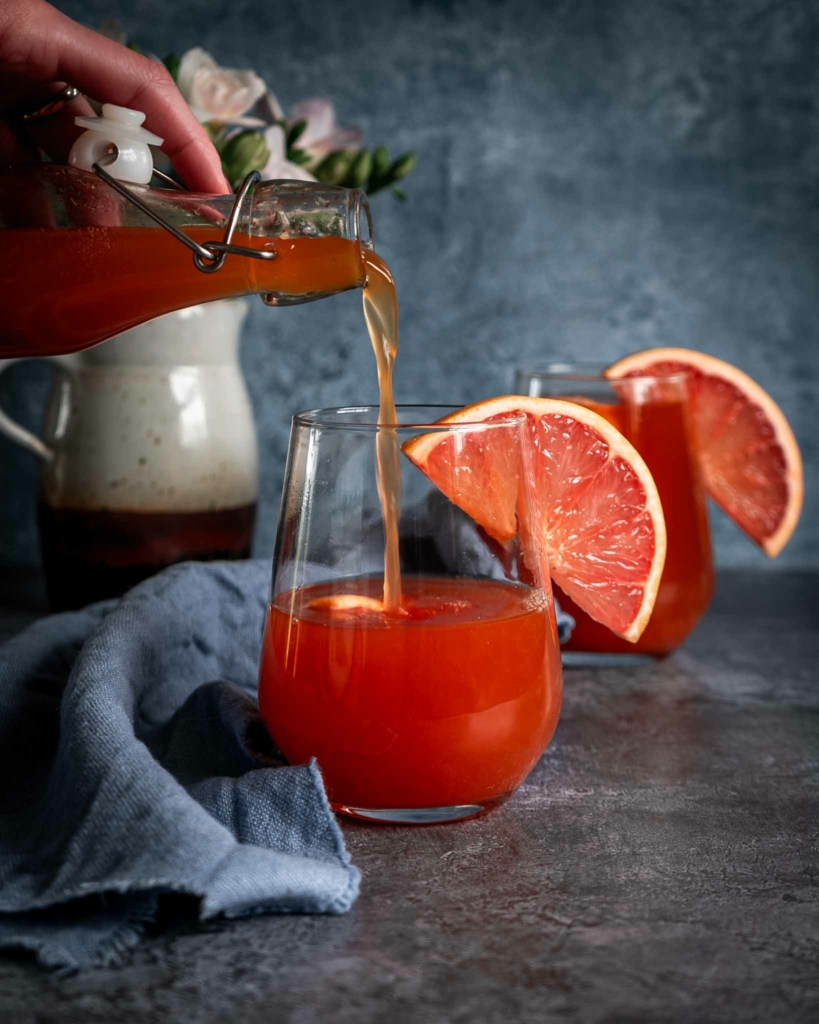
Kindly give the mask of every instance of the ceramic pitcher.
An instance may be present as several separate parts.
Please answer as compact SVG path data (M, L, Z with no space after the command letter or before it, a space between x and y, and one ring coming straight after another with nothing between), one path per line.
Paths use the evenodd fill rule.
M258 493L257 444L250 402L238 362L239 333L248 308L245 300L225 300L179 310L123 333L100 346L76 354L51 357L57 365L40 439L22 428L0 410L0 432L37 454L42 463L39 511L41 548L50 598L55 608L75 607L120 593L152 573L181 560L248 557ZM0 372L12 362L0 362Z

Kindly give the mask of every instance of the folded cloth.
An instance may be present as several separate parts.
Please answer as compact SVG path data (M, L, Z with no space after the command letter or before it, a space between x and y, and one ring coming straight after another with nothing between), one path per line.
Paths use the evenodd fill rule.
M121 600L43 619L0 649L0 947L32 949L42 964L68 970L118 962L168 900L180 901L202 920L264 912L346 912L357 896L360 881L328 804L318 766L285 767L264 730L255 700L258 661L270 571L269 561L179 565L138 586Z

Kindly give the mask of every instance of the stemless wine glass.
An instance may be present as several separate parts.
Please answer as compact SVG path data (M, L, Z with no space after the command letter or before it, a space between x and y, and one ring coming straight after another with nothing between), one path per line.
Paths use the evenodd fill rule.
M602 367L591 364L557 362L536 370L523 369L515 371L514 392L532 397L558 398L579 403L599 413L618 429L642 455L656 483L663 508L667 531L667 555L653 613L640 639L632 645L589 617L555 586L558 601L576 620L575 628L564 650L583 653L566 659L568 663L606 661L665 656L678 647L691 632L708 607L713 592L714 574L707 517L706 496L691 438L686 373L658 376L646 375L615 379L605 378Z
M317 758L333 808L354 818L395 823L427 823L463 820L500 804L520 785L544 751L556 727L562 696L561 666L549 578L541 553L526 548L527 529L495 540L445 496L476 452L493 445L503 451L508 474L519 481L518 523L537 513L531 506L527 448L522 443L524 417L514 415L491 423L436 424L449 410L438 407L398 407L399 426L379 429L377 406L309 411L294 416L273 565L272 591L265 628L259 680L260 711L273 738L291 764ZM407 457L393 462L400 477L397 533L400 580L391 579L393 609L384 605L385 550L391 547L379 497L376 453L421 435L447 435L450 477L437 488Z

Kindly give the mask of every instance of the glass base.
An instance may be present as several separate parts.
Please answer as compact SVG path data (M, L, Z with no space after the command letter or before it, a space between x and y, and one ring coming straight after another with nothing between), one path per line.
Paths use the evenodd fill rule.
M331 806L338 813L362 821L377 823L399 825L430 825L464 821L488 812L506 801L511 794L507 793L490 800L467 804L422 808L359 808L331 802Z
M604 668L609 667L631 667L653 663L667 656L642 653L614 653L571 651L561 651L562 665L567 668L584 667Z

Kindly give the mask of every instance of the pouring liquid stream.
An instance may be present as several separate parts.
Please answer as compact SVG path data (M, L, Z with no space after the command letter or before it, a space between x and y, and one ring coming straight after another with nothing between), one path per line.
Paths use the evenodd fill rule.
M189 251L160 227L101 225L70 228L4 228L0 260L0 287L16 300L8 305L0 339L0 358L56 355L78 352L159 315L187 306L233 296L269 293L266 302L300 301L360 286L366 274L363 301L365 317L377 363L380 398L379 425L376 442L377 483L385 532L384 611L393 614L400 610L401 592L398 527L401 496L400 447L397 432L389 427L397 422L393 390L393 369L398 347L397 300L393 278L386 264L374 253L361 250L355 241L337 236L281 238L250 237L237 231L235 244L275 250L277 258L266 262L231 256L218 274L202 275L193 265ZM185 233L202 242L213 237L213 228L194 226Z
M401 583L398 527L400 514L401 488L400 446L397 432L389 426L398 423L393 388L394 365L398 347L398 307L394 281L388 267L374 252L364 252L364 261L367 272L366 284L363 290L363 305L365 317L376 360L379 386L379 426L376 436L376 463L377 485L385 535L383 601L384 612L388 614L399 612L401 604Z

